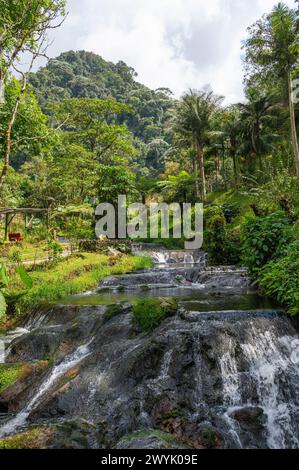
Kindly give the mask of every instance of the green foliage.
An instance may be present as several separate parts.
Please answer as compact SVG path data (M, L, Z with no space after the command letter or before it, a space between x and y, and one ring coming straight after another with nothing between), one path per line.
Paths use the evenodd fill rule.
M49 259L52 263L57 263L55 262L59 261L60 256L63 252L63 248L61 244L54 240L50 239L49 241L48 239L48 245L47 247Z
M100 165L98 168L98 200L101 202L108 202L117 205L119 195L125 195L130 198L136 196L137 193L135 183L135 175L128 168L117 165Z
M195 175L189 175L186 171L182 171L177 175L168 175L166 180L163 180L157 183L157 187L158 187L163 195L166 202L186 203L190 203L195 202L196 198L195 189Z
M232 264L240 262L240 238L238 232L229 227L225 218L222 208L218 206L209 206L204 212L204 222L205 226L204 233L204 243L203 247L207 252L210 258L210 261L217 264Z
M293 315L299 314L299 242L297 241L290 245L285 251L284 255L277 260L272 261L262 268L259 274L259 283L264 288L268 295L270 295L275 298L280 302L288 307L290 313Z
M18 298L18 294L20 289L17 278L12 279L10 287L10 297L18 299L14 303L14 309L17 315L21 315L27 313L30 309L39 305L48 304L62 299L68 296L89 290L95 288L103 278L113 274L121 274L150 267L151 263L149 259L142 257L123 256L119 258L113 266L110 265L108 256L93 253L78 255L72 257L44 267L40 267L31 273L34 284L32 289Z
M7 306L6 300L1 290L0 292L0 322L4 319L6 314Z
M16 434L16 435L0 439L0 449L4 450L15 449L35 449L42 445L38 441L42 438L47 442L49 438L50 434L46 432L45 426L40 428L34 428L22 433ZM43 442L42 447L46 444Z
M226 246L226 220L222 214L212 216L207 223L207 227L204 234L204 247L207 251L210 257L212 262L219 263L224 262L223 256Z
M234 202L236 203L225 203L222 207L222 211L227 223L230 224L236 217L240 215L241 211L241 209L238 203Z
M104 314L104 322L108 322L111 319L121 314L123 310L122 305L116 304L114 305L108 305Z
M7 270L4 264L0 264L0 322L6 319L5 318L7 307L7 299L10 295L9 293L9 289L12 279L8 274ZM15 271L22 283L26 290L32 289L33 282L32 280L21 264L19 264L15 267ZM25 290L18 293L18 297L19 297L25 294Z
M22 365L18 364L14 365L0 364L0 395L7 389L13 385L20 377L22 373Z
M16 271L18 274L22 282L27 290L31 289L33 286L33 281L22 265L20 265L16 267Z
M279 210L283 210L290 222L292 222L299 218L299 179L295 177L290 176L286 170L283 170L272 177L271 181L262 186L258 187L252 192L255 197L255 207L258 212L266 214Z
M151 298L139 300L133 307L133 324L141 328L143 332L148 332L152 331L159 326L164 319L174 314L177 309L177 305L175 299L161 298Z
M243 261L253 274L274 258L279 255L279 253L286 245L290 241L291 237L289 222L283 213L275 213L265 217L249 218L242 228L242 257Z
M152 170L159 168L163 165L164 155L169 140L166 125L169 111L173 105L170 91L166 89L151 90L135 81L137 73L123 62L115 64L106 61L101 57L93 53L84 51L70 51L62 54L57 58L49 61L46 67L42 68L35 74L31 74L30 81L36 91L43 109L47 108L50 104L71 98L82 99L96 99L105 100L112 97L119 102L127 106L116 118L117 124L125 124L136 138L136 144L139 140L145 143L144 150L144 165ZM165 142L161 145L157 145L157 141Z

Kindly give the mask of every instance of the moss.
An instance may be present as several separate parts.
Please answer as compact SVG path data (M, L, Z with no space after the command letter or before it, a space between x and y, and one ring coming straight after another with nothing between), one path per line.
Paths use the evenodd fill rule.
M117 304L113 305L108 305L104 314L104 322L108 322L111 319L119 315L123 312L123 308L121 304Z
M185 447L180 443L170 434L161 431L159 430L151 429L149 430L139 431L123 437L122 441L128 443L133 442L137 440L141 440L146 439L155 438L159 440L164 448L171 448L176 449Z
M204 440L206 441L206 446L211 449L216 447L217 443L217 436L216 432L212 430L207 429L205 430L204 430L202 435Z
M1 394L6 390L13 385L22 377L23 373L23 365L21 364L10 365L6 364L1 364L0 367L0 394Z
M24 379L30 375L34 372L41 373L49 367L49 361L45 360L46 361L40 361L36 363L4 364L0 364L0 394L1 394L12 386L20 380Z
M184 414L182 410L178 409L173 409L164 415L163 418L164 420L173 419L175 418L184 416Z
M150 287L147 285L142 285L140 288L140 289L142 292L146 292L150 290Z
M142 299L137 301L133 308L133 324L139 326L144 332L148 332L152 331L161 324L162 321L169 316L173 315L177 309L177 303L174 299L168 298L150 298L148 299Z
M53 428L38 427L26 432L18 434L17 435L0 439L0 449L36 449L46 447L50 440L53 434Z

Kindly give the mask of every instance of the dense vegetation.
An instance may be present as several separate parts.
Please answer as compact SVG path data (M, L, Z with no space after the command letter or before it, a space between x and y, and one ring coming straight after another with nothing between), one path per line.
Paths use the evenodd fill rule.
M181 99L175 99L169 89L151 90L136 81L136 72L122 61L114 64L90 52L65 52L37 72L32 74L32 66L36 58L44 54L44 38L48 29L58 27L65 8L64 1L31 2L31 10L25 9L19 21L21 2L0 1L0 155L1 160L0 197L2 207L35 207L51 209L50 233L41 217L27 223L27 238L36 243L49 243L57 232L71 240L94 237L93 211L98 202L116 202L118 194L127 194L129 201L205 202L205 249L214 263L245 263L264 289L286 304L292 313L298 313L298 276L299 188L298 108L293 99L292 80L298 78L298 53L299 11L281 3L250 27L243 46L245 77L245 102L223 106L223 97L218 96L209 88L187 91ZM28 70L17 73L19 59L25 52L32 55L32 63ZM29 298L37 295L44 299L46 295L38 281ZM54 258L60 249L53 244ZM169 240L168 246L176 246L176 240ZM19 229L20 220L13 223ZM91 283L83 283L83 289Z

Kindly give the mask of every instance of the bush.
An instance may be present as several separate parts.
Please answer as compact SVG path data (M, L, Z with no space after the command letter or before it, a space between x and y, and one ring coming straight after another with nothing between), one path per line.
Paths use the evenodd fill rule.
M164 298L151 298L149 299L143 299L138 301L133 307L133 324L141 328L145 332L149 332L153 330L158 327L165 318L172 315L176 312L177 308L177 304L174 299Z
M295 315L299 313L299 242L297 241L289 246L283 257L278 260L268 263L261 271L259 275L259 284L266 290L267 294L273 296L280 302L288 307L291 314Z
M237 203L225 203L222 207L222 211L225 218L228 224L230 224L235 218L241 214L241 209L239 204Z
M240 237L239 232L229 229L225 218L221 208L215 206L207 209L205 212L204 248L207 252L210 258L211 262L219 264L234 264L240 262Z
M248 267L252 274L256 273L266 264L277 257L286 246L291 239L291 229L287 217L282 213L275 213L265 217L258 217L247 219L247 221L242 228L241 241L242 239L242 259L245 265Z

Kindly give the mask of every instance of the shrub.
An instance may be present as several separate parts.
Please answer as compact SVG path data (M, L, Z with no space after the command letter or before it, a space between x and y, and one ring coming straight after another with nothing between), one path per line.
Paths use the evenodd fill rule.
M237 203L225 203L222 207L222 211L225 218L228 224L230 224L235 218L241 214L241 209L239 204Z
M249 218L242 228L242 233L241 237L242 241L242 259L245 264L250 270L254 274L266 264L280 254L281 250L286 247L291 238L290 226L286 217L283 213L275 213L265 217Z
M164 298L151 298L149 299L143 299L138 301L133 307L133 324L140 327L144 332L149 332L153 330L158 327L165 318L172 315L176 312L177 308L177 304L174 299Z
M219 264L234 264L240 262L240 237L239 232L229 229L225 218L222 211L219 207L212 207L205 211L205 215L204 248L207 252L212 262Z
M297 241L290 245L286 251L284 256L277 260L269 263L260 271L259 280L260 285L266 290L267 294L273 296L280 302L288 307L291 314L295 315L299 313L299 242Z
M223 215L214 215L207 223L207 227L205 232L204 245L209 254L212 261L217 263L219 262L223 262L224 256L225 251L227 246L226 227L226 221Z

